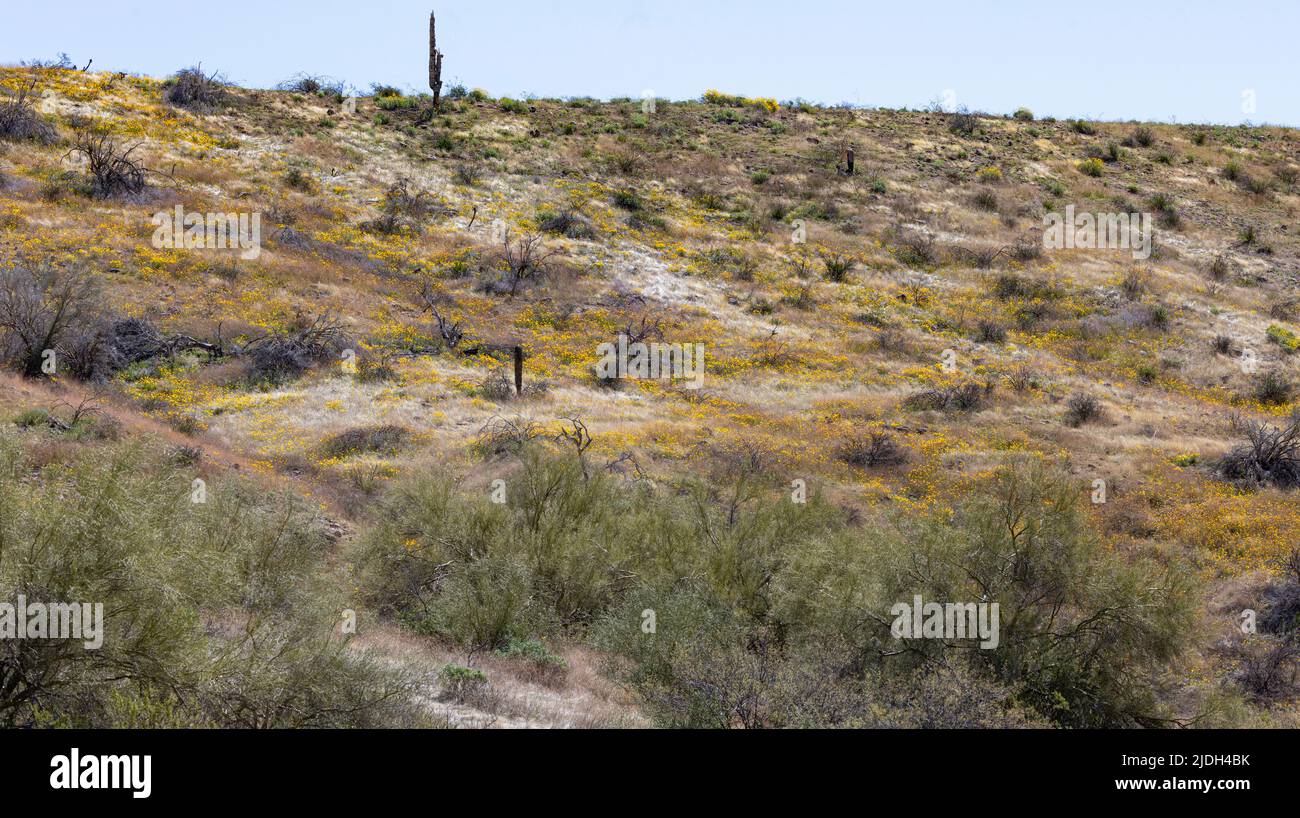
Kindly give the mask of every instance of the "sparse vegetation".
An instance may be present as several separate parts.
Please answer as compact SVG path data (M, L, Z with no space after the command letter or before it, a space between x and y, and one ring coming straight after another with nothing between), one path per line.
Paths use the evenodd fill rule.
M452 84L435 107L429 95L302 74L275 90L241 88L202 71L161 81L68 66L0 68L0 382L0 540L50 545L31 567L0 546L0 582L68 581L105 594L153 630L103 659L0 657L0 717L22 726L384 726L397 724L745 727L1296 726L1291 587L1283 532L1299 528L1293 384L1297 337L1294 131L1285 127L1149 124L826 105L711 92L693 101L506 98ZM891 606L916 595L1002 604L1002 645L986 652L963 640L901 641L891 631ZM1150 257L1107 243L1109 214L1151 213L1157 224ZM1053 243L1045 226L1073 205L1081 239L1092 217L1097 242ZM1261 611L1262 633L1239 636L1224 604ZM242 213L261 216L254 242L220 241ZM349 642L337 623L343 609L359 613L363 637ZM3 699L19 675L42 688L24 702ZM186 508L196 478L219 508ZM1106 502L1076 496L1102 479ZM171 232L149 224L160 210L176 222ZM74 507L66 521L43 503Z

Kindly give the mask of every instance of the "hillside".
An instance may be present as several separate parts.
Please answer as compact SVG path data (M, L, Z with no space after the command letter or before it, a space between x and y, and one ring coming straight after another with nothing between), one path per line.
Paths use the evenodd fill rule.
M1262 471L1235 447L1291 421L1300 315L1300 134L1284 128L1035 120L1028 111L1013 116L835 108L707 93L698 101L507 100L457 88L441 106L385 88L351 102L313 80L273 91L59 69L7 68L0 80L46 127L0 139L0 310L11 371L0 394L18 448L122 446L32 418L32 409L64 417L82 402L148 446L184 451L198 469L305 498L329 534L318 573L365 621L356 638L427 681L450 661L550 693L538 722L557 724L952 724L907 691L967 690L963 717L983 724L1148 725L1159 723L1295 725L1294 571L1286 567L1300 522L1295 448ZM949 662L941 647L889 664L887 603L921 593L971 592L1002 602L1005 648L991 669ZM1150 251L1044 246L1045 215L1145 213L1155 226ZM702 378L601 379L595 366L619 338L704 348ZM257 248L159 247L157 213L258 214ZM680 703L694 677L720 688L759 678L764 701ZM660 634L655 661L616 622L640 624L641 611L657 611L661 630L689 618L694 631ZM1044 659L1013 637L1012 607L1021 631L1084 642ZM41 326L55 303L69 304L67 327L30 342L17 325ZM456 706L489 713L501 702L477 691ZM868 695L826 679L883 679ZM513 386L515 348L523 352L523 394ZM851 692L877 703L872 716L854 709ZM1271 624L1242 633L1244 610ZM93 298L55 298L67 281ZM54 374L39 369L47 345L57 352ZM816 698L814 716L788 702Z

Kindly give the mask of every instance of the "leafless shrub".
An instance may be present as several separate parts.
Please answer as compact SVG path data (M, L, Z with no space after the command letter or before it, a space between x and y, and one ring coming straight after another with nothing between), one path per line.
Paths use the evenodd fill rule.
M475 446L483 457L493 457L505 454L517 454L526 444L544 435L544 428L527 418L521 417L510 419L494 416L487 421L477 434Z
M47 351L55 351L72 329L91 319L95 313L96 293L91 278L80 270L55 270L39 272L23 266L0 271L0 352L6 365L14 366L26 376L35 377L42 374L42 366L48 357Z
M715 247L697 254L701 261L712 273L721 276L729 273L741 281L752 281L758 268L758 263L751 255L736 247Z
M662 328L661 318L643 315L634 323L630 318L621 333L626 335L628 344L635 344L655 340L662 340L664 336Z
M174 106L201 113L211 112L226 101L228 94L225 80L216 72L209 76L205 74L199 66L179 70L166 84L163 97L166 102Z
M60 368L83 380L95 382L105 381L115 373L134 363L161 355L175 348L175 344L163 335L150 322L137 318L126 318L114 321L83 321L69 331L67 340L59 345Z
M1297 307L1300 307L1300 298L1285 298L1272 304L1269 308L1269 313L1270 317L1282 321L1294 321L1296 316Z
M970 136L974 134L978 128L979 122L978 116L967 111L963 108L957 112L950 115L948 119L948 125L949 131L956 135L963 136Z
M1007 375L1008 383L1014 391L1021 393L1040 388L1039 378L1028 365L1021 365Z
M1070 397L1067 401L1067 409L1065 421L1069 427L1076 428L1088 423L1099 421L1105 416L1104 407L1099 399L1089 393L1079 393Z
M1293 548L1283 565L1282 577L1268 588L1264 595L1267 607L1260 618L1260 625L1265 632L1293 640L1300 635L1300 548Z
M548 233L564 236L571 239L590 239L595 236L595 232L590 222L582 216L571 210L562 210L558 212L545 214L540 220L540 229Z
M301 232L290 226L285 225L275 230L273 234L274 239L278 244L288 248L302 250L310 247L313 243L311 237Z
M578 417L570 416L563 419L568 425L561 428L556 437L557 442L565 442L571 445L581 458L594 441L584 422Z
M192 467L202 461L203 451L200 447L185 444L181 444L169 448L167 453L168 459L174 464L180 467Z
M303 73L298 73L277 85L278 90L290 91L295 93L316 95L330 97L340 101L345 97L346 84L344 81L321 75L314 75Z
M912 350L912 345L907 335L902 331L894 327L885 327L876 335L875 344L881 351L898 354L910 354Z
M567 425L561 427L555 437L556 443L566 443L572 447L578 458L585 480L590 478L589 468L586 453L594 441L584 422L576 416L570 416L563 419Z
M439 297L434 291L431 283L426 280L420 284L418 296L423 305L422 311L431 313L437 324L438 332L447 350L455 350L464 339L464 332L461 328L460 322L450 323L445 319L438 308Z
M875 431L863 436L853 437L845 442L837 452L837 458L857 468L866 469L901 465L907 461L907 451L898 444L888 432Z
M478 392L486 399L499 403L507 402L516 396L513 379L505 368L500 368L491 372L480 381Z
M0 138L18 141L32 141L44 144L53 143L57 138L57 130L39 115L33 106L30 98L36 84L35 77L26 84L20 87L18 91L0 104Z
M92 183L94 195L105 198L121 194L135 194L144 190L146 183L145 177L146 169L140 162L131 158L131 154L138 148L138 144L124 149L119 146L113 138L106 134L97 134L87 130L79 133L70 154L80 154L86 159Z
M1059 298L1061 293L1050 284L1030 276L1024 276L1008 272L999 274L994 278L990 287L991 294L998 299L1003 301L1040 299L1046 301Z
M425 222L433 217L444 217L450 213L449 209L434 198L428 191L416 189L409 179L401 178L386 191L380 217L364 222L360 225L365 231L387 235L393 235L408 231L417 233L421 231Z
M1043 256L1043 243L1035 237L1022 237L1011 246L1010 251L1011 257L1020 262L1025 263L1037 260Z
M960 257L964 258L971 266L980 269L990 269L1000 256L1005 252L1006 248L1000 248L988 246L977 246L973 245L959 248Z
M1300 415L1293 415L1283 427L1234 416L1231 421L1232 431L1245 437L1245 441L1233 449L1219 461L1217 468L1221 476L1249 487L1271 485L1284 489L1300 488Z
M1300 694L1300 646L1288 643L1274 644L1262 652L1248 653L1243 660L1238 672L1238 680L1242 687L1253 700L1259 703L1274 703L1288 701Z
M543 236L537 233L528 233L513 240L508 230L503 240L501 258L506 266L508 294L514 297L520 286L542 280L549 274L552 259L559 254L559 250L550 250L545 246Z
M1155 136L1153 131L1149 128L1141 126L1133 131L1123 142L1124 146L1132 148L1137 147L1141 147L1145 148L1153 145L1155 141Z
M328 438L320 444L322 452L326 457L339 458L365 453L396 453L405 443L409 434L407 428L389 424L354 428L343 431Z
M947 387L941 387L923 390L912 395L903 403L906 408L916 411L935 410L967 413L979 411L993 391L995 386L991 381L982 385L974 382L968 382L963 384Z
M1223 282L1235 273L1235 265L1225 254L1218 254L1211 261L1207 268L1207 274L1210 279L1216 282Z
M340 324L330 313L323 313L312 320L299 314L296 329L286 333L264 336L248 343L240 352L251 360L250 379L256 382L278 383L298 376L319 364L337 359L348 346L348 340Z
M57 58L45 59L37 58L21 61L20 66L41 70L60 70L73 71L77 70L76 64L66 52L59 52ZM82 71L87 70L93 60L87 62L87 66Z
M467 186L475 186L482 176L482 165L474 161L465 161L457 164L454 170L454 177L458 183Z
M309 172L297 165L293 165L287 169L283 177L285 185L290 188L296 190L306 193L314 193L317 188L316 183ZM367 225L363 224L363 228Z
M940 252L934 238L927 233L918 230L898 227L893 230L892 249L898 261L906 266L923 267L936 265L940 259Z
M1232 355L1234 350L1234 340L1229 336L1220 334L1215 336L1211 343L1212 348L1216 354L1223 355Z

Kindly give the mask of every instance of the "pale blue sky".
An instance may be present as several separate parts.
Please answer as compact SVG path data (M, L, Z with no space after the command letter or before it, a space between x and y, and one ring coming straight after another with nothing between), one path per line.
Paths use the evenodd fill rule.
M445 78L500 95L639 97L647 88L670 99L695 98L709 88L750 95L891 107L921 107L950 91L958 104L1000 114L1024 104L1040 115L1235 123L1246 121L1300 125L1300 64L1296 42L1300 16L1298 0L1136 0L956 2L882 2L739 0L500 0L499 2L436 2ZM162 76L197 61L243 85L269 87L299 71L334 76L363 89L377 81L425 91L427 14L432 4L410 0L219 0L202 3L163 3L140 0L7 0L0 35L0 63L67 54L82 64L93 56L96 67ZM1255 112L1243 111L1243 91L1254 91Z

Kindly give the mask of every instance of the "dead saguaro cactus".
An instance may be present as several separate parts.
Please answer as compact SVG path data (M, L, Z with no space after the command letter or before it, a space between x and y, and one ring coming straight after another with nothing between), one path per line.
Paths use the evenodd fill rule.
M855 150L851 147L846 149L846 175L854 175L855 169Z
M433 95L433 107L438 108L442 87L442 72L443 54L436 49L436 26L435 15L431 11L429 25L429 86Z
M522 346L515 346L513 350L514 370L514 375L516 391L517 395L522 396L523 386L524 352Z

